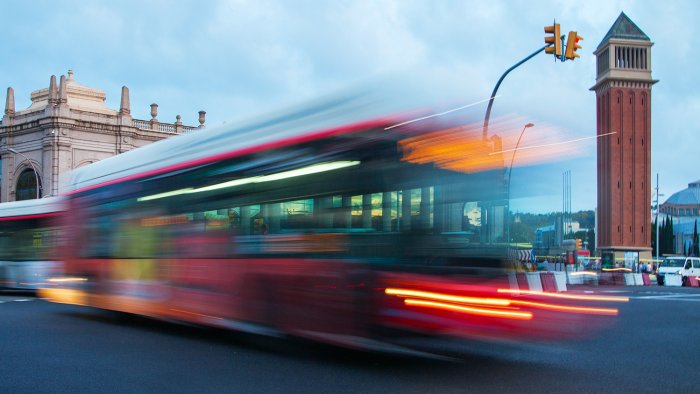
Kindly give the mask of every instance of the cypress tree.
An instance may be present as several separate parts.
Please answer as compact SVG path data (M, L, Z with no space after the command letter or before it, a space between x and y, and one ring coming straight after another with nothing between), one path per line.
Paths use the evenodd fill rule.
M660 251L661 255L667 254L667 235L666 237L667 231L667 219L668 218L664 217L660 228L659 240L660 246Z
M695 226L693 229L693 253L692 253L694 257L700 256L700 245L698 245L698 221L699 220L695 219Z
M669 249L669 253L673 254L676 253L675 245L674 240L673 221L672 218L669 218L669 230L667 235L668 237Z

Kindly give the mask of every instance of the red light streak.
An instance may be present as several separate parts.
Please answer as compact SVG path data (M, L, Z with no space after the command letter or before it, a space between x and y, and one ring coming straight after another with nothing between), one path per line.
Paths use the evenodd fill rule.
M474 297L458 296L447 294L415 290L396 288L387 288L384 292L388 295L395 295L401 297L411 297L453 302L467 304L473 304L497 306L506 306L510 305L510 301L506 299L492 298Z
M445 310L462 313L482 316L504 318L522 320L531 320L533 316L531 312L522 312L512 311L496 310L471 307L439 302L421 300L411 299L405 299L404 303L409 306L417 306Z
M527 306L535 308L551 310L572 313L592 314L609 315L617 315L619 310L612 308L600 308L578 307L543 303L528 301L513 300L511 304L518 305Z
M629 297L607 296L601 296L579 295L570 294L550 293L535 291L522 290L508 289L498 289L497 292L500 293L521 294L555 298L576 300L591 301L600 301L623 302L629 302Z

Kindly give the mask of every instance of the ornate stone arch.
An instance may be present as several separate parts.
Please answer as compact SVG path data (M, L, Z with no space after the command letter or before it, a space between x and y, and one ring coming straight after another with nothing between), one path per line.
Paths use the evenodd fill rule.
M13 174L13 182L10 192L13 197L13 200L23 200L36 198L36 188L38 187L39 191L39 197L43 197L43 184L44 178L41 172L41 167L39 163L33 160L29 161L25 160L15 167ZM18 196L18 190L25 189L20 183L26 184L28 182L34 185L33 190L34 192L29 195ZM38 178L38 185L36 184Z

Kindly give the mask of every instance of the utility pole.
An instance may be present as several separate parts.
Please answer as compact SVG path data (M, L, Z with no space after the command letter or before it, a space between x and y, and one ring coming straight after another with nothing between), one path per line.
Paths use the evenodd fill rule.
M659 175L657 172L657 184L655 190L656 190L655 197L655 202L654 202L656 210L656 237L655 244L656 254L656 258L654 259L658 260L659 258L659 225L658 221L659 211Z

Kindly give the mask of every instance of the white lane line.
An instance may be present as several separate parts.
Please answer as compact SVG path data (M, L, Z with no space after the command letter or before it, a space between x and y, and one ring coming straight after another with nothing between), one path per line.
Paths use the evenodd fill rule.
M687 301L696 302L700 302L700 294L697 295L693 294L670 294L668 295L642 296L636 297L629 297L632 299L640 299L661 300ZM691 298L695 296L697 298Z
M18 300L13 300L17 302L22 302L33 301L33 299L16 299Z

